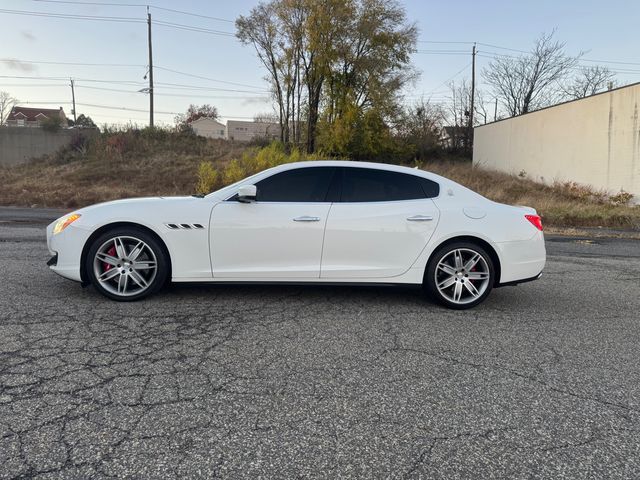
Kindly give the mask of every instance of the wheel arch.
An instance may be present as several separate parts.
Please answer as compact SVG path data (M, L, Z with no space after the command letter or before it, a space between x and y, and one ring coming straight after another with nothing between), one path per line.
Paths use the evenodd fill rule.
M106 224L95 230L87 239L82 250L80 262L80 272L82 284L85 285L89 283L89 281L86 275L86 262L89 250L94 240L104 233L114 229L123 227L134 228L143 231L155 238L163 249L168 261L168 278L171 279L172 265L172 259L168 248L165 242L159 234L152 229L144 225L138 223L126 221L119 221Z
M500 285L501 273L501 264L500 259L496 250L490 243L483 239L476 236L468 235L461 235L449 238L443 241L434 248L427 261L425 267L424 274L426 277L427 270L431 262L433 257L440 248L450 244L462 241L476 244L484 249L489 255L493 263L496 274L493 287Z

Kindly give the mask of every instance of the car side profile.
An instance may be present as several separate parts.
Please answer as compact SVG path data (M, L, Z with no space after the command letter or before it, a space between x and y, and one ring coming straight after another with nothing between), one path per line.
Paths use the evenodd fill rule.
M250 283L409 284L422 285L432 298L453 309L470 308L482 302L493 288L538 279L544 267L546 256L541 220L534 209L498 204L448 179L429 172L401 166L349 161L317 161L286 164L263 171L203 197L162 197L119 200L85 207L59 219L47 227L50 268L63 277L93 286L108 298L123 301L138 300L158 291L169 279L173 282Z

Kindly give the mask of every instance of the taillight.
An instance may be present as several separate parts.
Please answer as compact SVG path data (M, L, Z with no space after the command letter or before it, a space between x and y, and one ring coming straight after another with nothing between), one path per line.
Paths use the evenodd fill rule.
M540 216L538 215L525 215L525 218L539 230L542 231L543 229L542 221Z

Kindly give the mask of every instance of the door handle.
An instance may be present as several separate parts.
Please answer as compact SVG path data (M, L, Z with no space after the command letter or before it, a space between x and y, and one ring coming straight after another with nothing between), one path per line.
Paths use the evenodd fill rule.
M408 217L407 220L410 221L432 221L433 219L433 217L428 215L413 215L415 216Z
M320 221L320 217L308 216L304 215L306 216L302 216L294 218L293 221L300 222L315 222Z

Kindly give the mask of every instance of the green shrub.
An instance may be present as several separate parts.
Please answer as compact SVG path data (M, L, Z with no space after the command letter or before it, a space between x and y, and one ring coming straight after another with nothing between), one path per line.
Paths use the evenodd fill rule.
M213 191L218 182L218 172L210 161L202 161L199 165L197 174L198 176L198 180L196 186L196 193L201 194L207 194Z
M224 185L228 185L236 182L246 177L245 170L240 161L233 159L228 164L224 169L222 174L223 180Z
M328 158L323 152L317 152L313 154L307 154L294 147L290 152L287 152L281 142L274 141L265 147L259 148L251 148L244 151L240 159L234 159L228 163L222 172L222 185L228 185L237 182L244 178L269 168L288 163L311 160L320 160Z

